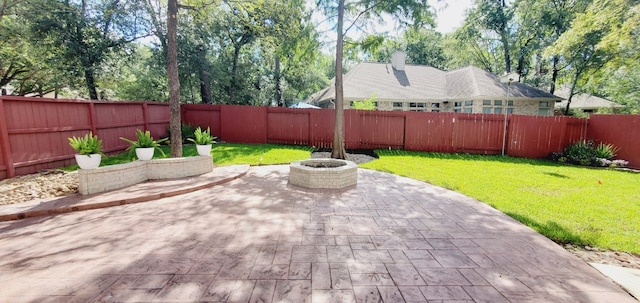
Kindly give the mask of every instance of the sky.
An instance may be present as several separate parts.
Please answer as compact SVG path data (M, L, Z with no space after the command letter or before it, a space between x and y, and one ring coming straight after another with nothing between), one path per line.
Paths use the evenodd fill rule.
M469 8L473 5L473 0L451 0L445 1L429 0L429 4L436 9L437 17L437 25L436 30L443 33L449 33L454 31L462 25L465 15L465 9Z

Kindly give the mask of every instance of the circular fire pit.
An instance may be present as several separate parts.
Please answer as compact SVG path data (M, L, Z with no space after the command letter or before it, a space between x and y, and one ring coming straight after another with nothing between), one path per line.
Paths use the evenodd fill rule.
M290 165L289 184L295 185L307 188L320 189L340 189L357 184L357 165L352 161L324 158L316 158L307 160L292 162Z

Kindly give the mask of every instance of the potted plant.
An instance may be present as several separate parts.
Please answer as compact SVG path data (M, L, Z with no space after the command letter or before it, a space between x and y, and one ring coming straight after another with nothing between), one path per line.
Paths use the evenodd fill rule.
M204 131L199 127L194 131L194 138L189 138L188 140L196 144L196 148L199 155L210 155L212 145L215 141L216 137L211 136L210 132L210 128Z
M90 132L83 137L74 137L68 138L70 146L76 151L75 158L78 165L81 169L94 169L99 167L103 153L102 150L102 141L98 139L97 135L95 136Z
M148 130L144 132L139 129L136 132L137 140L134 141L124 137L120 137L120 139L130 144L130 146L126 149L130 152L133 150L135 150L136 155L139 160L150 160L153 156L156 149L164 156L164 152L159 148L160 144L161 143L167 140L167 137L159 140L154 140L150 133Z

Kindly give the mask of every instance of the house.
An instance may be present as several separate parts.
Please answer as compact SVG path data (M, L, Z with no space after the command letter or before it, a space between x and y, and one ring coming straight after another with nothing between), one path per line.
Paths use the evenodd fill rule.
M392 55L391 64L365 62L357 65L344 75L343 80L345 108L352 108L354 101L369 99L374 99L377 110L478 113L491 113L496 114L509 113L527 115L553 115L554 104L562 98L518 82L502 83L497 75L472 66L450 71L444 71L430 66L405 64L405 53L397 52ZM323 108L334 108L335 89L333 85L311 96L308 102Z
M580 110L586 113L592 113L596 112L600 109L609 109L613 112L620 112L625 106L603 98L584 93L578 93L573 95L569 109ZM554 93L566 100L555 103L555 110L556 114L560 115L564 114L567 104L570 92L570 89L566 88L561 88Z

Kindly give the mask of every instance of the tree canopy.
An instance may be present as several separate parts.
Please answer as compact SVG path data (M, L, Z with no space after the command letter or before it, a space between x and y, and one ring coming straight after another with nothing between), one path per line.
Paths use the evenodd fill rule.
M336 75L336 63L344 63L344 73L355 63L363 61L389 62L391 53L401 49L407 53L407 64L422 64L448 70L473 65L497 74L517 72L525 83L553 93L560 87L567 87L573 94L583 92L610 99L624 105L627 113L640 113L640 42L640 2L633 0L475 0L466 13L463 25L452 33L441 33L435 30L435 10L424 0L344 0L343 59L335 58L335 35L330 45L325 43L323 27L337 29L339 0L181 0L176 2L176 62L179 85L175 93L181 103L193 103L285 106L304 100L327 85ZM96 99L169 101L167 16L168 0L0 0L0 85L3 94L35 96L76 97Z

